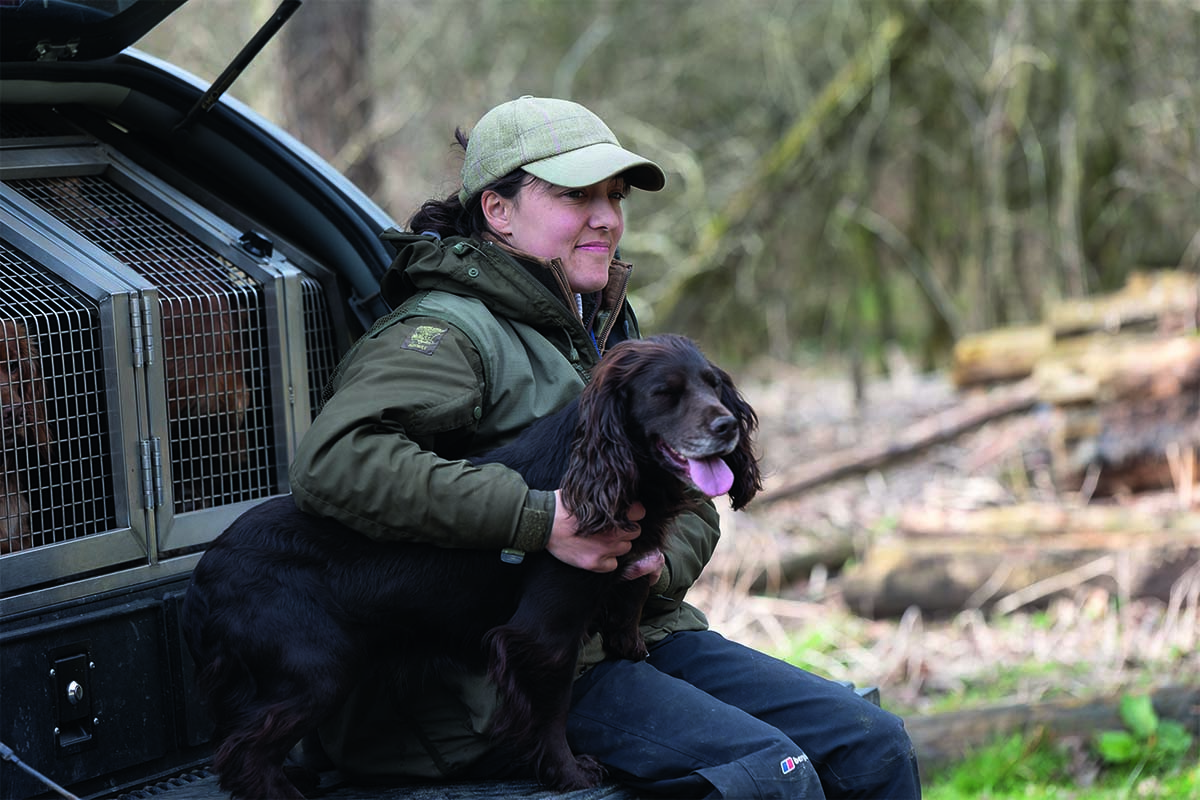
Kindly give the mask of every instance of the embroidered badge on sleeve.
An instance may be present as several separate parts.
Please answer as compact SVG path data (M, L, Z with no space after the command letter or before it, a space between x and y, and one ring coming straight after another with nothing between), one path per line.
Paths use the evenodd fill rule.
M402 348L419 352L431 356L435 351L448 329L429 325L419 325L401 345Z

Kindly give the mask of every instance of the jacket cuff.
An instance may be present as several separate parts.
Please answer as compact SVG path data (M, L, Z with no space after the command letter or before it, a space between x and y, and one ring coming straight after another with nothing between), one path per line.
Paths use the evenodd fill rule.
M518 521L517 529L514 535L511 548L524 552L532 552L545 550L548 542L555 514L555 500L553 492L530 490Z
M661 573L655 584L651 587L650 592L652 596L665 596L669 589L671 584L670 564L668 560L664 558L664 565Z

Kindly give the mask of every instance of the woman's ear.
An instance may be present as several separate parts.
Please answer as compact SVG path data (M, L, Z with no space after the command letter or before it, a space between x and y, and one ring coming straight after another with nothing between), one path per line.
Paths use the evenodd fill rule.
M511 224L511 213L514 202L510 199L506 199L496 192L491 190L485 190L481 195L480 199L482 211L489 226L494 233L503 236L511 235L512 231Z

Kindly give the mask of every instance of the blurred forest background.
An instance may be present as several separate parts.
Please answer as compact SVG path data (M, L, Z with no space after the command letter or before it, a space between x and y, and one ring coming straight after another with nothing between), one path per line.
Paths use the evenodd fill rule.
M401 224L424 199L455 191L459 162L451 134L497 103L522 94L563 96L584 103L608 121L624 144L657 160L670 174L667 192L630 198L623 254L639 266L635 299L647 329L687 331L721 359L855 352L878 360L890 345L900 345L924 367L945 366L951 344L964 333L1038 318L1049 303L1121 286L1132 269L1162 266L1200 268L1200 0L409 0L308 0L230 92L299 138L352 178ZM211 81L276 7L274 0L193 0L141 44Z

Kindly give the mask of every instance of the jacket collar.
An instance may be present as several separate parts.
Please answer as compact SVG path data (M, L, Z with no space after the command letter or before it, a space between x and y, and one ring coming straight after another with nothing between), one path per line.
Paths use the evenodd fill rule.
M397 249L396 259L381 280L383 297L394 308L419 291L433 289L479 297L493 306L497 313L537 324L575 319L594 342L598 351L603 352L609 332L622 316L632 265L614 259L610 265L608 283L604 289L583 298L583 316L581 320L575 295L570 289L561 260L541 258L514 248L494 238L479 239L451 238L446 240L390 229L382 236ZM462 256L472 251L498 270L489 277L471 268L482 265ZM528 294L535 289L531 282L542 285L546 293Z
M614 259L609 264L609 278L605 287L591 296L596 299L586 305L591 307L591 312L583 322L588 325L595 319L597 314L605 311L614 312L620 309L627 297L628 286L633 267L630 263ZM497 239L489 237L489 241L518 261L543 268L553 281L553 287L570 308L577 309L576 296L571 290L561 259L545 259L514 248Z

